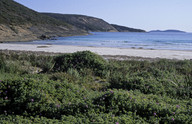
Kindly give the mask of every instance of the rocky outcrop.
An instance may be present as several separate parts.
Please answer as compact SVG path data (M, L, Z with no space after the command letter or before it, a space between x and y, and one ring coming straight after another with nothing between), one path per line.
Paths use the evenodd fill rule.
M0 42L11 41L26 41L33 40L37 39L37 36L31 31L26 27L28 27L27 25L19 26L8 25L4 24L0 24Z
M54 37L60 37L69 36L78 35L82 35L89 34L85 31L81 30L74 27L70 29L70 30L62 26L43 25L33 25L29 24L21 25L11 25L0 24L0 42L13 41L26 41L35 40L42 39L40 40L50 39Z

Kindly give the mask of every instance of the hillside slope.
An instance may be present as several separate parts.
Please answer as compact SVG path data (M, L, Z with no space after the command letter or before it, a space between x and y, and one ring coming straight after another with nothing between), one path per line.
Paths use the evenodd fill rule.
M60 20L64 21L79 28L89 31L96 32L117 32L117 30L115 28L105 21L101 19L93 17L81 15L65 14L48 13L43 13L43 14L57 19Z
M132 28L127 27L114 24L110 24L120 32L147 32L145 30Z
M38 39L43 35L48 37L57 36L63 36L76 35L85 34L88 32L79 29L64 22L65 21L60 21L32 10L12 0L0 0L0 41L26 41L31 40Z

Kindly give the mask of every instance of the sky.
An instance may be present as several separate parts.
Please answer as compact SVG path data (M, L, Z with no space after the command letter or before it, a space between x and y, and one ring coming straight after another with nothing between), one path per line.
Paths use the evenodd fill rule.
M190 32L192 32L192 0L15 0L15 1L24 5L36 11L41 12L47 12L67 14L78 14L91 16L101 18L109 23L121 25L129 27L143 29L148 31L153 30L158 30L175 29Z

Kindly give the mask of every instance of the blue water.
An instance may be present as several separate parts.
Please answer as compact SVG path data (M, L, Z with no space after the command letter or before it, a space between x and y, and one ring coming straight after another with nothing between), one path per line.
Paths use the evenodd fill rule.
M57 40L49 40L39 41L27 42L27 44L45 44L64 45L84 46L110 47L124 48L149 49L160 49L179 50L192 50L192 33L173 33L167 32L139 33L119 32L92 32L92 35L80 36L62 37L58 37Z

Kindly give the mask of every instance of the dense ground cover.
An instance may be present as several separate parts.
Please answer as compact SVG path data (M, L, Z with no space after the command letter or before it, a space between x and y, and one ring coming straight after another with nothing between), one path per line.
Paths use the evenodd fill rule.
M130 124L141 123L175 123L179 124L184 123L192 123L192 69L192 61L188 60L183 61L169 60L147 61L134 61L132 60L126 61L104 60L102 57L88 51L87 51L70 54L54 55L17 54L13 53L11 54L3 53L0 54L0 123L84 123L102 123L121 124L126 123Z

